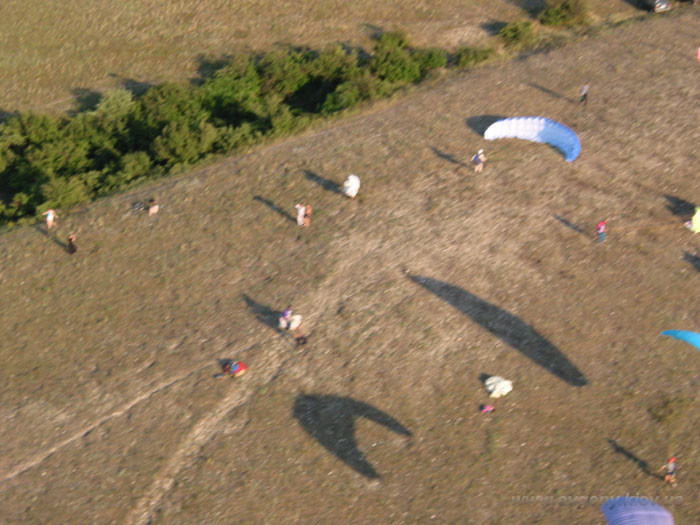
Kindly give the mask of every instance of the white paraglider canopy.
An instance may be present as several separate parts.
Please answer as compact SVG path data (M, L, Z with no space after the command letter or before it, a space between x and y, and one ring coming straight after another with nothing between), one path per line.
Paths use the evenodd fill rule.
M562 124L544 117L516 117L499 120L490 125L484 133L484 139L493 140L503 138L516 138L549 144L561 150L564 154L567 161L572 162L579 156L581 149L580 140L575 132Z

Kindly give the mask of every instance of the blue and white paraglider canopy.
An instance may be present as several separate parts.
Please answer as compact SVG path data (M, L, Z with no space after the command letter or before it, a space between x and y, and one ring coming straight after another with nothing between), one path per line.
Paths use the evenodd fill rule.
M682 330L667 330L663 332L662 331L662 335L670 336L685 342L694 346L700 351L700 334L694 332Z
M665 508L646 498L636 497L618 497L610 500L603 504L601 509L609 525L674 525L674 521L670 512Z
M581 149L580 140L574 131L560 123L544 117L513 117L499 120L490 125L484 133L484 139L491 140L505 138L516 138L549 144L561 150L568 162L572 162L579 156Z

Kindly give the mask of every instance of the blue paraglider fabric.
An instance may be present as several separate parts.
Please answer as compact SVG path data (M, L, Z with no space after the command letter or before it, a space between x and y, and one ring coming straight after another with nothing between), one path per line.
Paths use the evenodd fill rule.
M670 512L665 508L646 498L636 497L620 497L608 501L602 505L601 509L609 525L674 525L674 521Z
M662 335L670 336L680 340L688 343L694 346L700 350L700 334L695 332L680 330L667 330L663 332L662 331Z
M484 133L484 139L491 140L505 138L516 138L538 142L547 143L561 150L568 162L573 162L579 155L581 151L581 143L576 133L565 125L544 117L513 117L499 120L490 125Z

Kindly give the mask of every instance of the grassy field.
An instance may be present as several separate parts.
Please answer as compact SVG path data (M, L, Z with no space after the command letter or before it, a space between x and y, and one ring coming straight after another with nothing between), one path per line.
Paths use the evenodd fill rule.
M369 46L371 38L377 31L399 29L406 31L412 43L453 48L462 45L477 45L493 40L494 24L528 18L528 10L539 9L544 0L473 0L466 2L447 0L345 2L337 0L298 2L274 0L254 0L193 2L181 0L151 0L146 6L139 0L92 0L89 7L77 0L5 0L0 7L0 114L29 109L41 111L63 111L95 100L97 94L123 85L136 90L151 84L199 78L210 71L214 62L237 51L267 49L280 43L320 48L330 43L343 42L356 46ZM596 20L616 19L642 13L625 0L589 0Z
M693 523L699 512L698 351L659 333L669 328L700 330L700 243L681 223L700 197L697 180L700 70L696 57L700 12L688 9L619 27L562 49L448 79L376 105L366 113L157 185L98 202L60 218L56 237L40 225L0 235L1 416L0 513L5 523L603 523L599 505L566 500L554 505L517 503L519 496L567 498L643 495L663 498L679 524ZM514 141L485 142L478 132L491 116L547 115L576 129L584 148L573 165L545 145ZM310 343L300 348L274 330L275 312L289 305L305 316ZM485 416L477 408L489 400L479 377L496 373L514 381L515 390ZM240 381L213 381L219 358L245 359L250 373ZM682 466L677 489L666 487L652 472L674 453ZM347 200L334 190L353 171L364 181L357 201ZM302 199L315 206L310 230L296 228L292 206ZM131 213L132 202L156 196L164 209L152 218ZM467 160L481 146L490 159L483 174L474 175ZM594 243L595 223L610 219L607 242ZM70 257L60 244L70 232L77 235L78 253ZM588 106L577 105L577 93L585 80L592 84Z

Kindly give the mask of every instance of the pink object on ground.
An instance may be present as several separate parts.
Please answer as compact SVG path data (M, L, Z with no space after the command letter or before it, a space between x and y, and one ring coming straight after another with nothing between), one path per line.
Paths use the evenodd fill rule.
M481 413L489 413L494 411L495 409L495 407L491 405L484 405L481 410Z

